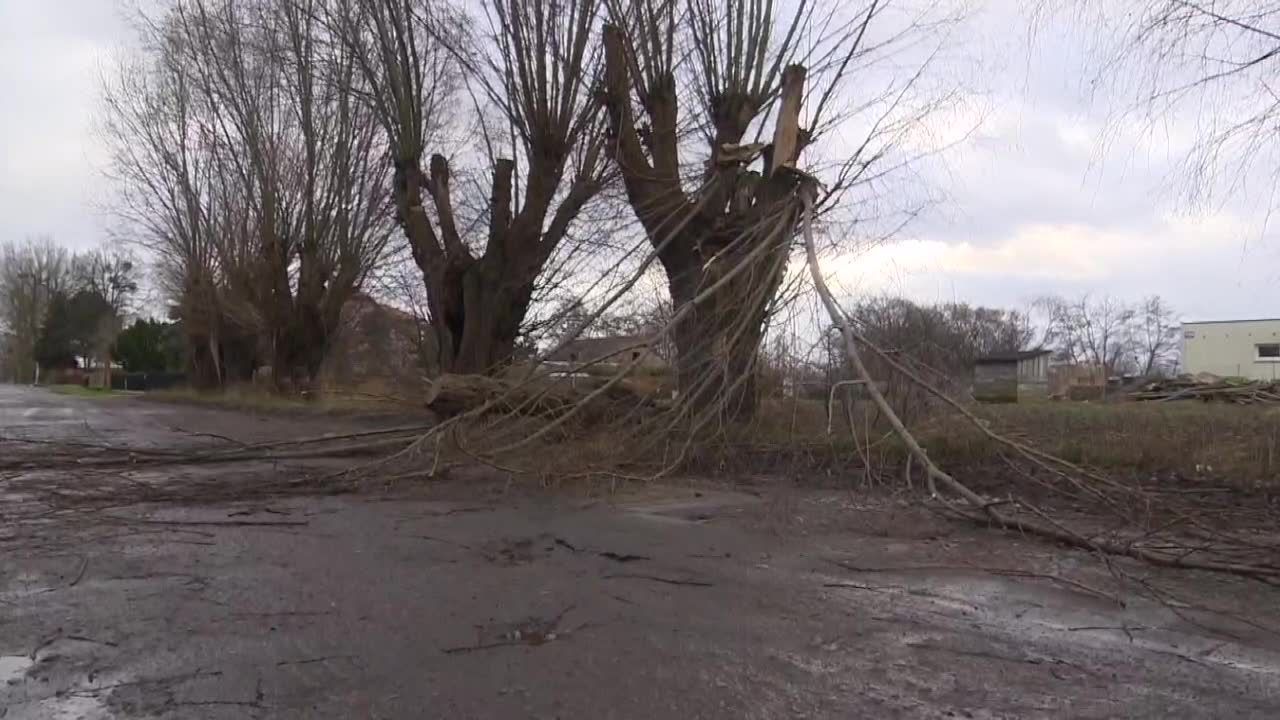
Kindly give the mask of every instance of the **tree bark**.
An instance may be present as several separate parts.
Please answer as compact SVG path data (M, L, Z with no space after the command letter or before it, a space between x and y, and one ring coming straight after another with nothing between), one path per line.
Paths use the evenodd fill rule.
M726 422L751 417L757 408L757 358L773 300L784 276L791 233L783 230L733 248L720 248L712 259L680 265L664 263L669 277L668 286L676 312L693 304L685 317L673 329L676 352L675 364L677 387L693 417L706 417L708 413L715 413ZM715 246L714 233L706 233L690 241L705 247ZM718 288L695 304L695 298L718 284Z
M771 146L738 146L749 125L765 104L763 98L737 94L713 99L711 123L715 129L704 185L693 199L686 195L679 175L677 94L668 75L633 78L628 42L618 25L604 27L605 77L601 99L607 112L613 156L620 169L629 201L665 269L674 310L682 318L672 330L677 353L674 363L681 403L700 424L714 414L727 422L747 417L756 412L756 359L771 308L784 275L790 243L799 224L791 194L797 184L794 163L807 138L798 121L805 76L804 67L791 65L783 72L779 116ZM642 133L632 109L632 92L639 94L651 129ZM763 173L746 169L760 155L763 159ZM692 307L695 298L704 292L710 294ZM674 227L684 228L669 238Z
M577 178L560 203L547 229L543 230L555 195L556 177L542 177L532 169L522 211L512 213L513 162L502 158L495 162L490 207L490 220L484 252L477 258L458 235L451 202L448 163L441 155L432 156L430 178L426 178L411 158L397 163L396 201L399 218L423 277L439 356L436 364L444 374L493 374L512 361L521 328L529 309L538 276L575 215L597 190L594 182ZM423 208L424 195L432 198L437 212L439 232L432 225Z

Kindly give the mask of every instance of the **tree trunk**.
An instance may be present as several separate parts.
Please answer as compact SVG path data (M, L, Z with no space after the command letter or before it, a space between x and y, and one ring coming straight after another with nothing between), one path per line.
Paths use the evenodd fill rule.
M429 180L411 159L396 163L395 195L400 223L409 241L426 286L432 328L437 340L438 366L443 374L492 374L511 362L521 327L528 311L538 275L564 227L543 233L543 223L555 183L533 183L540 190L526 198L526 209L514 217L511 210L514 163L499 159L495 163L487 242L483 253L477 258L456 233L449 194L449 168L445 158L435 154L431 160ZM434 201L441 220L438 237L422 207L424 190ZM566 205L586 201L571 189Z
M529 271L508 262L505 267L501 256L487 254L467 267L465 272L446 279L457 286L445 289L448 295L461 298L461 303L454 310L455 322L438 329L450 334L448 338L439 338L439 346L452 348L452 354L442 359L441 367L447 372L462 374L492 374L513 360L519 333L530 306L535 278L529 276Z
M699 424L708 421L707 412L716 412L725 423L753 416L757 405L757 355L772 303L784 274L790 233L781 233L782 237L770 236L729 252L707 251L716 245L709 234L688 241L716 259L706 262L684 261L680 267L676 258L667 259L668 284L676 314L689 306L697 295L723 280L723 284L691 309L673 330L676 349L675 368L677 385L683 401ZM760 248L763 242L774 243L772 248ZM731 271L734 276L724 280Z
M605 71L600 96L608 117L611 153L619 169L629 201L666 271L674 312L681 318L673 329L676 348L675 369L680 402L699 428L716 415L727 423L753 414L756 407L756 356L785 271L788 248L797 226L793 193L800 176L794 165L809 136L798 125L806 71L801 65L790 65L783 71L772 144L739 145L754 120L768 107L759 93L748 92L745 85L712 98L709 117L699 118L714 126L704 185L691 195L686 193L680 173L679 96L667 68L635 52L636 42L621 25L607 24L603 29ZM638 121L631 102L638 92L645 118ZM677 222L684 227L674 238L668 237ZM700 293L710 293L694 307L689 306ZM762 170L750 169L759 158Z
M219 339L220 362L223 382L251 382L255 372L260 365L256 337L247 333L232 333L224 330Z
M212 390L222 386L221 364L217 352L218 345L215 340L207 336L197 335L187 332L185 338L187 343L185 348L188 382L195 390Z
M310 302L304 302L300 300L296 304L285 325L272 334L272 381L276 389L282 391L303 391L312 389L327 351L329 332L320 318L318 309Z
M675 367L677 387L692 417L700 424L711 420L704 414L714 410L726 423L752 416L756 408L756 346L749 341L733 341L737 333L718 318L705 313L696 313L678 323L674 331L676 350Z
M295 360L295 364L304 374L308 391L318 392L321 369L328 354L332 338L339 330L336 323L330 325L321 315L320 308L304 307L299 309L302 316L298 323L298 355Z

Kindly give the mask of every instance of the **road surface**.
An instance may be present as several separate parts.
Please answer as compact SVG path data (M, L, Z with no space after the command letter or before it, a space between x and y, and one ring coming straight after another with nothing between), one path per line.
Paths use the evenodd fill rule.
M1184 603L1122 587L1090 556L939 520L925 511L888 500L767 482L724 488L692 483L599 496L523 489L500 478L318 497L255 497L240 501L99 508L40 507L21 497L21 471L0 474L11 507L30 507L0 525L0 718L913 718L1280 717L1280 644L1273 633L1280 593L1245 581L1188 573L1158 573L1126 564ZM193 443L204 432L244 439L305 432L335 420L262 418L118 398L87 400L4 386L0 391L0 435L163 446ZM72 489L84 473L68 472L58 478Z

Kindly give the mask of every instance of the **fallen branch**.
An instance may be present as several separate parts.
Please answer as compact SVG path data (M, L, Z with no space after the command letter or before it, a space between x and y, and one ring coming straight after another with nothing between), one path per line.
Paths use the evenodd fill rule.
M1052 462L1108 484L1112 483L1067 461L995 433L985 423L944 393L888 356L855 331L847 315L841 310L827 286L819 265L812 229L813 199L816 189L811 182L800 189L805 209L802 226L807 262L817 293L830 318L839 328L848 360L859 380L863 381L868 393L916 462L922 466L932 497L942 502L959 515L976 522L989 523L1107 555L1126 556L1160 566L1213 571L1269 580L1280 578L1280 568L1253 564L1198 560L1185 556L1164 555L1132 544L1113 540L1086 537L1062 525L1007 515L936 465L901 420L880 391L862 360L859 348L860 344L875 350L897 370L959 412L990 438L1016 449L1034 460ZM937 481L960 497L968 507L954 504L938 492Z

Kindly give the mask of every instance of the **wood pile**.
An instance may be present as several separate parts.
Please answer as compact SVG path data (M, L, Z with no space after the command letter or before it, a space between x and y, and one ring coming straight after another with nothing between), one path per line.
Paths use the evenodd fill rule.
M1146 401L1199 400L1205 402L1219 402L1237 404L1280 403L1280 381L1251 381L1239 378L1220 378L1203 375L1181 377L1151 382L1129 395L1131 400Z

